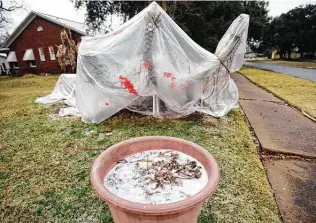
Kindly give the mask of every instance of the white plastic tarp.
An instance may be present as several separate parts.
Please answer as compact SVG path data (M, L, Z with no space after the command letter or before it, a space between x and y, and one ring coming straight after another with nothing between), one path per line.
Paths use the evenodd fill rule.
M77 107L81 113L83 122L99 123L126 107L134 111L159 117L177 117L185 115L201 110L215 116L224 116L238 101L238 92L236 86L230 78L228 70L232 72L240 69L243 62L249 20L249 16L242 14L236 19L225 34L218 46L215 54L208 52L193 41L164 11L157 3L154 2L115 31L99 37L83 37L79 49L76 85L76 91ZM151 100L156 94L159 98L158 102Z
M76 107L75 96L75 84L76 74L61 74L59 77L54 89L52 93L46 96L37 98L35 101L36 103L47 104L51 104L57 102L61 100L65 100L65 104L66 103L70 106Z
M119 29L102 36L94 37L83 37L78 51L77 70L77 75L75 83L76 95L76 106L82 116L82 121L89 123L98 123L108 118L124 108L140 113L162 118L166 117L171 118L184 116L199 111L218 117L224 115L232 109L238 102L238 91L234 82L230 77L230 73L239 70L243 64L249 21L249 15L242 14L233 22L217 46L215 54L208 52L193 41L164 11L157 3L154 2L130 20L122 25Z

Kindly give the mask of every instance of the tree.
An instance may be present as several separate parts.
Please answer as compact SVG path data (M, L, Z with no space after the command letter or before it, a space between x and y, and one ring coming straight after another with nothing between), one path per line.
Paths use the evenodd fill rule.
M267 11L268 2L262 1L246 1L226 2L228 1L211 2L167 1L167 12L191 38L203 47L213 52L214 52L219 41L233 20L241 13L246 13L250 15L250 23L248 39L250 44L262 41L262 36L265 26L269 23L268 10ZM111 18L114 14L122 16L124 22L138 13L150 3L149 1L134 1L129 2L115 1L111 2L99 1L77 0L72 0L76 8L80 8L85 7L87 12L87 17L86 22L89 27L89 29L93 31L104 28L102 25ZM110 30L111 26L104 27L108 30Z
M284 58L284 55L287 51L288 55L288 58L290 58L291 53L295 46L294 44L295 34L293 33L288 20L286 14L282 14L281 16L277 17L271 22L269 31L270 35L272 35L271 41L271 45L275 47L279 53L281 59Z
M17 10L22 9L23 9L23 3L22 1L10 0L5 0L7 1L0 0L0 45L4 42L9 35L8 31L10 23L11 24L12 24L12 20L11 13Z
M280 58L284 58L284 54L287 52L289 60L291 57L291 53L294 49L298 49L302 58L305 52L315 52L316 48L316 5L310 5L300 6L295 8L286 13L284 13L277 17L273 19L268 27L267 35L263 36L264 42L267 47L274 48L279 52Z
M315 52L316 44L316 4L313 5L309 4L304 6L300 6L294 9L289 11L286 15L288 20L290 24L291 30L294 35L294 44L299 50L301 57L303 57L306 52Z
M79 9L80 8L85 7L87 14L86 20L85 22L88 26L88 31L91 33L95 33L96 31L100 31L105 33L111 30L111 21L114 15L121 16L124 22L131 18L139 12L149 4L148 1L111 1L113 2L107 1L100 1L78 0L71 0L74 4L75 8Z

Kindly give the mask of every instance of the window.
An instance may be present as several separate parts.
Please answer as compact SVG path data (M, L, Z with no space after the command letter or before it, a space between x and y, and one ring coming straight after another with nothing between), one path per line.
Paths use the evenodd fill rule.
M49 49L50 59L52 60L56 60L54 49L54 47L53 46L49 46L48 49Z
M40 57L41 62L42 61L45 61L45 55L42 47L40 48L38 48L39 53Z
M19 66L17 62L12 62L8 63L10 64L12 69L19 69Z
M29 61L29 63L31 68L35 68L36 66L35 62L36 61L33 60Z
M38 33L39 32L43 31L43 27L42 26L38 26L37 29Z

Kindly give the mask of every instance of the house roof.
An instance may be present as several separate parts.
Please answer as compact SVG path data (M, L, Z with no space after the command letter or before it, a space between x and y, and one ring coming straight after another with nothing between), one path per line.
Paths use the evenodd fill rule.
M34 13L41 17L51 21L57 24L64 26L64 27L72 29L72 30L77 32L83 35L86 35L86 27L84 23L81 23L74 21L62 18L55 16L50 15L38 12L32 12Z
M42 18L69 29L78 33L82 35L86 35L86 28L84 24L70 20L50 15L38 12L33 11L32 10L20 24L13 32L10 36L2 45L3 48L8 47L12 44L12 43L23 31L33 20L36 16L38 16Z

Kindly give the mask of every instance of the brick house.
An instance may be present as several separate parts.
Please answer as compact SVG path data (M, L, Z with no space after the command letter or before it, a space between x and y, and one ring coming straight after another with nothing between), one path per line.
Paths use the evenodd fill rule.
M56 57L57 49L57 45L61 45L61 39L60 34L61 30L65 28L71 32L72 37L77 45L81 40L81 36L86 35L84 24L57 17L37 12L32 11L13 32L9 38L2 44L2 51L7 52L7 57L6 61L9 65L11 74L20 75L31 73L39 74L44 73L60 73L62 72Z

